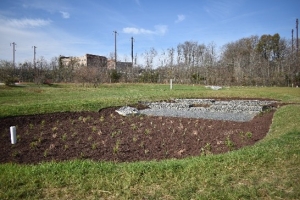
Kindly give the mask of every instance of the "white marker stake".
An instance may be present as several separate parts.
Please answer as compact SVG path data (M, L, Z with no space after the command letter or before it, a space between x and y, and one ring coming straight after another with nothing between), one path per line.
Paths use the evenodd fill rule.
M11 126L10 129L11 138L11 142L12 144L16 144L17 140L16 135L16 127L15 126Z
M170 79L170 90L172 90L172 79Z

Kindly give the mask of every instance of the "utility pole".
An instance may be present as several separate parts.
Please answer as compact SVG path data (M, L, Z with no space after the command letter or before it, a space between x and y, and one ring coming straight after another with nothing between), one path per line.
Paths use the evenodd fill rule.
M292 29L292 54L294 51L294 42L293 35L294 29Z
M14 41L13 43L9 44L13 46L13 67L15 71L15 50L16 52L15 48L16 44Z
M34 69L36 69L36 48L38 47L34 46L33 47L34 51L34 55L33 60Z
M134 39L135 38L131 37L131 53L132 65L133 68L133 57L134 59L133 54L133 45Z
M35 82L37 77L36 63L36 48L38 47L34 46L32 47L34 50L33 64L34 66L34 76Z
M113 31L115 35L115 67L117 70L117 38L116 40L117 31Z
M298 55L299 44L298 37L298 19L296 19L296 51Z

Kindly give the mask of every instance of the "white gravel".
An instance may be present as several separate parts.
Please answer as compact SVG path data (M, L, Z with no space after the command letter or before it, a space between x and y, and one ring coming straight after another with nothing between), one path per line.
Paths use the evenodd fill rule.
M143 114L153 116L167 116L172 117L195 118L199 118L219 120L225 120L243 122L251 120L255 116L263 110L263 106L266 106L276 102L276 101L245 100L239 100L221 101L213 99L176 99L173 103L163 102L144 102L144 104L150 108L139 111L135 110L129 107L123 107L116 111L123 116L134 114ZM129 111L133 110L133 114Z

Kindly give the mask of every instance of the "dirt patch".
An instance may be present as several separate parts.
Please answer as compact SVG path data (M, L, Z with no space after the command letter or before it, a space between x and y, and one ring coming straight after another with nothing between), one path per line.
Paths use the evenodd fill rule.
M27 164L38 163L46 161L60 161L76 159L90 159L98 161L128 162L146 160L157 160L173 158L181 159L190 156L196 156L210 154L219 154L255 144L258 141L265 137L270 127L275 110L269 110L257 116L252 120L248 122L219 121L215 120L178 118L170 117L140 116L120 116L115 111L119 107L112 107L99 110L99 112L69 112L40 115L12 117L0 119L0 134L1 138L0 143L0 163L7 163L9 162ZM10 142L9 126L17 126L17 144L12 145ZM140 105L131 105L143 110L145 108Z

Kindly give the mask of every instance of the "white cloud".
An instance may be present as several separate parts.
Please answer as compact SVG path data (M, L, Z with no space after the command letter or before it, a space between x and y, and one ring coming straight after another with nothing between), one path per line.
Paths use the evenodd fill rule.
M156 34L164 35L167 31L168 29L169 28L165 25L156 25L155 27L156 31L155 29Z
M63 18L66 19L70 18L70 14L67 12L60 11L60 13L61 13Z
M136 34L134 35L143 34L150 34L163 35L167 32L167 28L168 29L166 25L156 25L155 28L155 30L150 30L142 28L129 27L123 28L123 32L129 34Z
M129 33L134 34L154 34L154 33L153 31L141 28L127 27L125 28L123 28L123 32L126 33L131 34Z
M0 15L0 36L0 60L6 60L10 61L12 58L12 48L9 43L15 42L17 44L16 49L16 62L31 61L33 56L33 51L32 46L37 46L37 57L44 56L48 60L55 56L64 55L82 55L86 52L82 51L82 46L86 46L87 42L88 43L94 44L88 40L82 39L72 35L57 27L52 25L51 21L47 20L35 19L12 19L6 18Z
M4 18L0 19L1 24L12 27L20 28L33 27L40 27L49 25L52 21L51 20L37 19L30 19L26 18L20 19L2 19Z
M177 20L174 22L177 23L181 22L185 20L185 15L177 15Z

